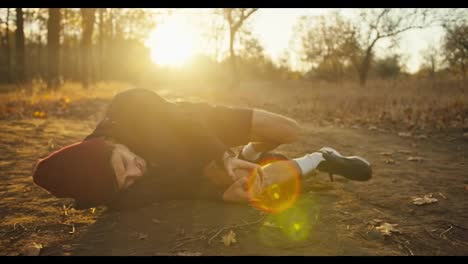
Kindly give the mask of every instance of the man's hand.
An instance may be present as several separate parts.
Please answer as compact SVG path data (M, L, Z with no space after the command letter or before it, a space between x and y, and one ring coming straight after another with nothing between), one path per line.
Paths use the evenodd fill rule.
M232 155L228 152L223 153L223 160L224 168L226 172L232 179L234 181L238 180L238 178L242 176L236 176L235 170L237 169L256 170L260 177L263 178L263 171L261 166L257 164L242 160Z

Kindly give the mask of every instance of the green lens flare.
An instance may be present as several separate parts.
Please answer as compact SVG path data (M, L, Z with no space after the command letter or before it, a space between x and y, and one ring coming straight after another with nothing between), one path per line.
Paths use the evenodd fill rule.
M315 223L318 219L318 205L313 197L309 196L297 200L297 202L291 207L279 213L274 214L270 214L267 216L259 230L259 235L260 241L266 245L275 247L278 246L280 247L292 242L299 243L305 242L311 235L314 229Z

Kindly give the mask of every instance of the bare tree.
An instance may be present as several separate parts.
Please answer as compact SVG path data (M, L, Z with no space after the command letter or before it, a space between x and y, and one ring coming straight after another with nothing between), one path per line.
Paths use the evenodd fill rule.
M24 22L26 27L34 25L35 30L29 30L25 29L25 39L30 41L26 41L26 49L25 53L27 65L26 69L28 70L28 78L41 78L44 80L48 80L47 61L47 53L48 23L49 12L48 8L24 8Z
M360 85L365 85L368 77L375 45L381 40L390 38L394 40L402 33L414 29L423 28L429 26L431 22L430 10L426 9L396 9L386 8L384 9L365 9L360 12L358 21L354 24L354 32L349 40L348 50L352 62L358 73Z
M82 82L83 88L88 89L90 82L90 75L91 63L90 59L91 55L91 48L92 36L94 27L95 15L96 8L81 8L82 20L82 39L81 43L82 49Z
M466 75L468 64L468 24L462 24L464 25L445 26L446 33L443 45L445 59L448 63L451 68L456 70L462 77L463 80L466 80Z
M349 41L353 36L353 29L347 20L344 19L337 11L329 15L316 17L304 16L300 18L298 23L295 27L296 38L300 38L299 49L299 53L303 62L310 64L315 74L322 78L332 81L341 80L343 76L346 65L349 64L349 56L347 48Z
M5 24L6 28L5 37L6 53L6 57L7 75L7 79L9 83L11 80L11 56L10 37L10 31L9 27L10 13L10 8L7 8L7 12Z
M63 40L61 48L61 72L63 77L65 81L72 80L80 80L79 67L79 39L81 28L81 15L79 9L73 8L64 8L62 11L62 15L61 22L63 26L61 33Z
M257 8L224 8L223 11L223 15L229 27L229 45L230 59L233 77L232 87L238 87L240 80L239 73L237 68L236 57L234 46L236 34L241 28L247 19L254 13L259 9Z
M60 28L61 12L60 8L49 8L48 29L47 37L48 55L48 72L47 85L48 89L57 89L59 85L59 54L60 42L59 44L60 36Z
M433 44L430 44L428 47L421 52L423 62L421 66L421 70L428 72L430 78L434 81L436 73L440 68L442 63L442 59L440 55L440 49Z
M239 35L240 39L240 45L241 47L239 51L239 57L242 59L246 59L259 60L259 61L263 60L265 56L264 49L259 40L257 37L253 36L252 32L248 30L245 30Z
M98 59L98 66L97 68L99 73L98 75L101 80L103 79L103 68L104 50L105 29L105 22L104 18L106 10L105 8L99 8L98 12L99 16L99 27L98 48L99 52Z
M24 82L25 80L25 43L24 28L23 9L21 8L16 8L16 33L15 31L16 41L15 43L16 47L16 80L19 82Z
M207 46L212 48L214 51L212 55L215 61L219 61L222 57L223 46L225 39L226 27L225 22L223 17L220 17L216 12L213 14L207 14L211 16L209 25L202 26L205 30L203 33L203 37L207 42Z

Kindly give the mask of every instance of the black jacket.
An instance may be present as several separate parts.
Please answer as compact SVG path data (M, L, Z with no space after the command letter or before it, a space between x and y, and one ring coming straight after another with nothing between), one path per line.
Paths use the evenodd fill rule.
M130 150L144 158L150 166L166 168L181 172L202 167L212 160L220 159L223 152L228 149L207 126L196 111L206 111L210 106L204 103L175 103L167 101L151 90L137 88L128 90L116 95L108 107L105 117L98 125L92 134L85 139L101 136L107 137L127 146Z

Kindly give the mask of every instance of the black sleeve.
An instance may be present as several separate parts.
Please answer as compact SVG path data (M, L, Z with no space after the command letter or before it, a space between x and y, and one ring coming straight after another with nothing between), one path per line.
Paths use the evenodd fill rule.
M180 104L167 101L153 91L144 89L131 89L116 95L108 107L105 119L99 123L93 133L85 139L101 136L113 138L125 145L138 154L162 163L168 163L175 162L180 159L178 154L184 155L188 161L183 164L191 163L198 166L202 166L213 160L221 159L224 152L229 149L207 125L200 116L211 107L207 104L183 102L184 108ZM168 149L174 150L170 152L164 151Z
M200 103L181 102L177 103L174 103L177 117L172 120L177 120L173 125L176 131L181 131L181 136L184 137L188 148L194 151L194 158L201 158L203 163L206 163L213 160L218 160L222 158L222 154L229 149L210 127L206 123L202 116L210 110L211 106L205 103Z

